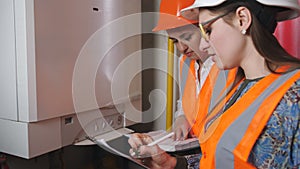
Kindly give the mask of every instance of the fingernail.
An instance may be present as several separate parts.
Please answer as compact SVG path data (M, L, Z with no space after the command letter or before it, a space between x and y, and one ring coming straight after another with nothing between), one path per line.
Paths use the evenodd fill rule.
M135 149L134 147L133 151L132 155L133 154L132 156L139 156L140 152L139 153L139 149Z

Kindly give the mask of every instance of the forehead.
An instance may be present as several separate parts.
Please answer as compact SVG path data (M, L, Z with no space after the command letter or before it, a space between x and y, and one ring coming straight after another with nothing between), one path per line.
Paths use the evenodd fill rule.
M167 31L168 35L170 33L174 34L172 33L181 33L193 31L197 31L198 30L197 26L193 25L194 24L191 24L187 25L171 29L168 29Z
M218 14L215 14L206 9L201 9L199 12L199 16L198 20L199 18L199 23L201 23L205 22L213 16L215 16Z

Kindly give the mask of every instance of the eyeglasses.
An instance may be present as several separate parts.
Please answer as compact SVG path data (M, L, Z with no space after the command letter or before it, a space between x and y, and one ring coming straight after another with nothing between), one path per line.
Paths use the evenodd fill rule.
M202 37L203 38L207 41L209 41L209 37L208 32L204 27L206 25L210 25L217 21L219 19L229 14L231 11L230 11L226 13L215 17L207 21L200 23L199 22L199 26Z

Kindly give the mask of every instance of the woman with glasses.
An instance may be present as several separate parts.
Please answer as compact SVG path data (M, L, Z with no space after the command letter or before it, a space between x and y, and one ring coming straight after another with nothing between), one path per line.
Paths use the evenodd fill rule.
M226 69L239 68L235 83L225 96L220 98L218 104L212 110L207 112L206 118L197 120L198 135L202 153L200 163L200 168L211 169L216 168L220 169L239 168L300 168L300 110L299 106L300 92L300 60L290 55L282 48L273 34L278 22L294 18L299 16L300 8L297 0L196 0L194 4L186 9L200 9L199 19L201 22L199 26L203 37L199 48L209 53L220 69ZM165 164L156 166L153 168L173 168L183 163L180 159L163 154L157 155L151 160L157 160L157 164ZM142 153L156 154L162 151L157 147L142 146ZM190 161L184 161L187 169Z
M299 17L300 8L297 0L291 0L287 1L279 0L214 0L208 1L196 0L194 4L187 9L195 8L200 9L199 20L203 22L199 24L203 39L200 44L200 49L209 53L220 69L231 69L239 66L239 71L234 86L220 102L207 116L203 123L199 124L199 140L202 152L200 167L211 168L300 168L300 110L299 106L300 94L300 61L286 52L277 41L273 34L278 22Z
M175 121L173 127L174 134L174 139L179 140L183 140L187 138L193 122L195 120L195 116L192 111L201 87L205 80L213 64L212 61L206 53L199 50L199 46L201 35L198 28L198 14L196 9L193 14L189 16L194 18L185 19L180 15L180 10L193 4L194 0L161 0L159 18L158 23L153 30L154 32L161 31L165 31L173 42L177 50L183 55L178 59L180 60L179 69L180 75L179 77L180 97L177 101L177 110L175 113Z

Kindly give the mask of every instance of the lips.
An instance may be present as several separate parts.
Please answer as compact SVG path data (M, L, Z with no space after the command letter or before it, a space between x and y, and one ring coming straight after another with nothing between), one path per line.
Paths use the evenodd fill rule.
M194 53L195 52L187 52L185 55L188 57L192 57Z

